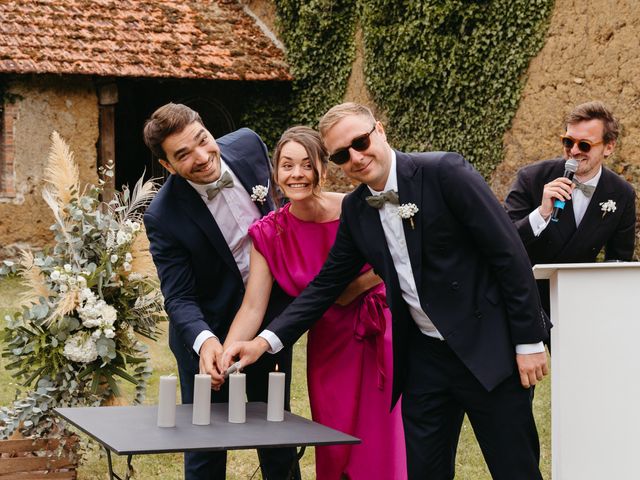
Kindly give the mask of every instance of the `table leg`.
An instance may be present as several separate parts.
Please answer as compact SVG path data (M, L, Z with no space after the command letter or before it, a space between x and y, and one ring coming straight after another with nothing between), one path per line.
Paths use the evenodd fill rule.
M118 475L114 472L113 467L112 461L111 452L106 446L104 446L107 456L109 476L109 480L128 480L133 476L132 456L131 454L127 456L127 472L124 479L123 479Z
M305 452L306 446L301 446L299 451L297 453L296 459L293 463L287 476L287 480L292 480L296 478L296 473L298 470L299 466L299 462L303 456Z

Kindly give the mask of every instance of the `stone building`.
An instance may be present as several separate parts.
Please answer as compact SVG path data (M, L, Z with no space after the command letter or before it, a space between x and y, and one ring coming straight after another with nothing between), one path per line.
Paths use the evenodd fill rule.
M12 0L0 2L0 257L14 254L16 248L24 245L43 246L51 239L48 228L52 220L40 194L51 132L57 130L69 144L79 165L82 182L96 182L99 166L111 160L115 162L115 185L132 184L144 172L155 177L161 172L141 140L143 121L159 106L169 101L185 103L199 111L210 130L217 136L238 128L242 114L250 105L250 98L264 86L288 84L291 79L281 46L260 20L246 7L234 1L222 0L175 1L169 0Z

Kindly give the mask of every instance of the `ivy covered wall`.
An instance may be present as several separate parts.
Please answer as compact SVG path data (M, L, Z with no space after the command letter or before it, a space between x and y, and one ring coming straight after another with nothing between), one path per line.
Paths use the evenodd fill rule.
M372 97L387 119L386 126L392 145L403 150L453 150L461 153L486 175L502 160L502 137L516 111L527 65L542 45L553 0L275 0L279 34L287 48L289 62L295 79L289 100L287 124L302 123L315 126L320 117L327 109L343 100L354 57L355 31L359 27L364 33L366 82Z

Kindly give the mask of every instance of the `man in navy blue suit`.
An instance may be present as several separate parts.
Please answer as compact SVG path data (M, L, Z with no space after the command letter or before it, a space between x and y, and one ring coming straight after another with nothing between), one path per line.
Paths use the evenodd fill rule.
M144 221L154 262L157 268L169 321L169 345L176 358L180 379L182 403L193 403L194 374L209 373L215 386L211 402L226 402L228 398L227 386L222 381L219 366L224 340L230 325L242 301L249 270L249 255L251 243L246 231L252 223L274 208L271 199L259 194L251 196L256 186L268 187L271 169L265 145L255 133L248 129L241 129L215 140L196 112L184 105L169 103L155 111L144 127L144 141L159 161L171 174L145 213ZM268 374L278 364L280 369L290 373L292 350L286 349L276 356L255 364L253 370L247 369L247 397L254 401L267 401ZM185 453L185 476L186 480L224 479L226 470L226 452ZM270 480L290 479L290 471L299 479L295 448L258 450L263 477ZM271 298L266 319L280 312L291 300L276 286ZM288 409L289 389L287 384L286 401Z
M366 107L348 102L330 109L320 122L320 131L331 158L351 178L363 183L344 199L338 236L325 265L305 291L253 341L233 344L224 354L223 365L237 354L245 366L267 351L276 352L284 345L290 345L320 316L367 261L385 281L388 301L393 314L394 388L393 403L402 395L402 410L407 446L408 475L412 479L453 479L455 472L455 454L464 413L468 414L493 479L530 480L542 479L539 469L539 443L531 406L530 388L548 374L543 342L548 336L548 321L542 309L526 252L511 221L481 176L459 154L442 152L407 154L390 148L383 127Z

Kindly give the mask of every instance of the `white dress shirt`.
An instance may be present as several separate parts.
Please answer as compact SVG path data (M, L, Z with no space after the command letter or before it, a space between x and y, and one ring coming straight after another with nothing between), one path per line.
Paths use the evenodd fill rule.
M580 224L588 207L590 201L592 197L587 197L580 189L573 189L572 198L574 215L576 226ZM529 220L534 236L538 237L546 228L550 221L550 216L546 221L539 212L539 208L535 208L529 215ZM602 167L600 167L599 171L594 177L587 181L582 183L595 187L596 188L602 173Z
M221 177L226 171L230 174L234 182L233 188L223 188L213 199L209 200L206 190L216 183L203 185L188 181L201 197L215 220L235 260L246 287L249 273L249 261L252 241L248 235L248 229L255 221L261 217L261 213L234 173L221 159ZM194 351L198 353L204 341L211 337L215 337L214 333L208 330L204 330L197 336L193 345Z
M407 304L412 317L423 334L442 340L444 339L422 308L420 302L407 246L401 217L398 214L398 206L386 202L379 212L387 244L395 266L398 276L403 298ZM396 158L395 151L391 150L391 163L389 175L383 191L393 190L398 191L396 167ZM258 335L265 339L270 345L269 353L275 353L283 348L282 341L270 330L265 330ZM516 345L516 353L523 354L544 352L543 341L535 344ZM378 195L382 193L369 188L373 195Z

